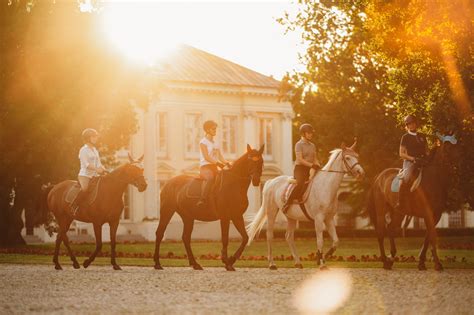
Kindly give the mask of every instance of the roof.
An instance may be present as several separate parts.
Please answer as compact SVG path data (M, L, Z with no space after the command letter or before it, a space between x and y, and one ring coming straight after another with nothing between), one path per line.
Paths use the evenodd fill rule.
M213 84L218 84L256 87L277 88L280 86L280 82L271 77L259 73L214 55L188 45L180 45L171 55L159 62L157 68L159 77L166 80Z

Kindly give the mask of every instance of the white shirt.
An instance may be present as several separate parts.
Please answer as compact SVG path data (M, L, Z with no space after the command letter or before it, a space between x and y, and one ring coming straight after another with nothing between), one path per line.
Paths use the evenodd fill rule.
M95 147L91 147L86 144L79 150L80 169L79 176L83 176L91 178L99 174L95 171L87 168L90 164L96 168L103 167L100 158L98 151Z
M201 139L200 144L204 144L206 147L208 151L209 156L213 159L217 161L218 159L218 152L219 148L217 143L211 141L207 138L205 137ZM206 160L201 150L200 151L200 166L208 165L213 164Z

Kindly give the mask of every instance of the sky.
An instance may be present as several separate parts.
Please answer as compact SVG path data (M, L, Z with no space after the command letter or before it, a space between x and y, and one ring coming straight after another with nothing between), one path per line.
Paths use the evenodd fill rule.
M283 16L285 10L293 14L297 7L291 0L285 1L222 1L176 1L172 2L156 1L108 1L101 13L103 22L101 32L105 39L121 53L128 61L139 64L149 64L171 52L173 47L180 43L188 44L266 75L280 79L285 73L301 67L298 61L298 52L302 52L299 34L291 33L285 34L285 28L274 19Z

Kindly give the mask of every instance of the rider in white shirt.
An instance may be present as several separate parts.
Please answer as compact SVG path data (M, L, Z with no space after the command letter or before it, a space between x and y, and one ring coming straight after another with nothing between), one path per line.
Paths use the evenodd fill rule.
M209 120L204 123L203 128L205 132L205 136L200 140L200 175L205 181L200 200L198 201L197 206L203 206L207 198L214 183L214 180L217 175L218 169L217 167L224 168L226 165L230 167L230 162L224 159L219 148L218 144L213 141L216 134L217 127L217 123L211 120Z
M80 169L78 176L78 180L81 187L81 190L71 205L73 215L76 215L82 201L87 193L90 181L94 177L104 173L105 169L101 162L98 150L96 148L96 144L98 140L99 136L98 132L94 129L88 128L82 132L82 137L85 144L79 151Z

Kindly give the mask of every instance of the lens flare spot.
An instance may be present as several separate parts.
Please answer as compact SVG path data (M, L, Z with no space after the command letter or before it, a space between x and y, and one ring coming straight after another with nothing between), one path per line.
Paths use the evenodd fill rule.
M296 308L303 314L324 314L334 311L343 305L349 297L352 291L352 279L350 275L347 271L337 270L328 270L330 271L319 272L313 275L302 283L298 289L294 293L293 298L293 302Z

